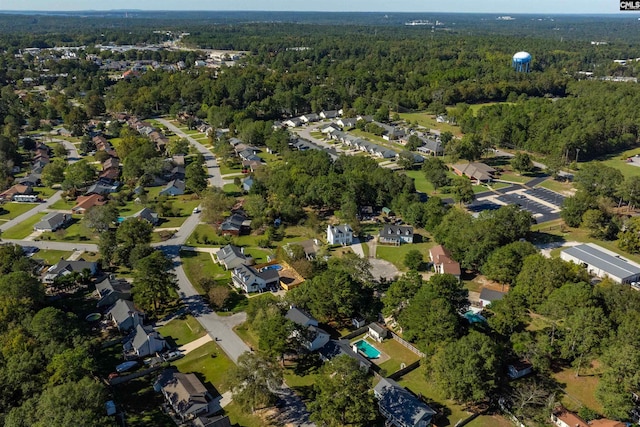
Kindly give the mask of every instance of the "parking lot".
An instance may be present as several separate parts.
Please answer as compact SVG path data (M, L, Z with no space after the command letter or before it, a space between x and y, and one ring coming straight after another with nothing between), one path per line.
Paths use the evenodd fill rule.
M525 194L530 195L536 198L544 201L560 208L561 208L566 197L560 194L544 188L536 187L537 188L528 189L524 191Z
M500 191L491 195L482 197L466 206L471 213L477 213L488 210L495 210L504 205L516 205L531 213L537 223L551 221L559 218L559 212L565 199L565 196L546 189L537 187L529 189L522 186L513 187L508 189L504 193Z

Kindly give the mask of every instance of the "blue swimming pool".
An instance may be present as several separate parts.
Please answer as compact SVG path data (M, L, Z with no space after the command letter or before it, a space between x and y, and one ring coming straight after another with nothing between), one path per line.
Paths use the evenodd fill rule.
M263 268L262 270L275 270L277 271L282 270L282 266L277 264L273 264L275 265L270 265Z
M483 316L470 310L464 314L464 316L470 324L471 323L486 323L487 321Z
M353 345L369 359L374 359L379 358L381 354L379 350L378 350L367 342L363 340L361 340L354 343Z

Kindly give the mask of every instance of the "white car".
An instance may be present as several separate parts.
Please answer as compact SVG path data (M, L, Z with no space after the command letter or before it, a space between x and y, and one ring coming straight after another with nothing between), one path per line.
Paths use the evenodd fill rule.
M193 214L196 214L201 212L201 209L199 207L195 207L193 210Z

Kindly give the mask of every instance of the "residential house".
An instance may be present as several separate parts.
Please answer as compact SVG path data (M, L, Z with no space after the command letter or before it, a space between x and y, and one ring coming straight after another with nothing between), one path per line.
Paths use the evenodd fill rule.
M119 169L115 168L111 168L109 169L103 170L98 174L99 178L112 181L116 181L119 177L120 173Z
M131 300L132 297L131 292L131 285L128 281L111 277L108 277L96 284L96 291L99 299L96 305L99 308L112 306L119 300Z
M320 116L317 114L313 113L309 113L304 115L300 116L300 119L302 123L307 124L312 122L316 122L320 120Z
M318 328L318 322L315 318L305 311L301 309L294 306L291 306L287 313L286 312L285 318L300 326L307 327L313 326Z
M388 244L399 245L403 243L413 243L414 232L413 231L413 227L409 226L393 225L389 225L387 224L380 230L379 235L379 243Z
M379 342L381 342L388 337L389 333L388 329L381 325L375 322L373 322L368 325L368 335L373 339Z
M425 427L430 426L437 411L435 411L410 392L401 386L394 380L387 378L382 378L374 388L374 394L378 401L378 407L381 413L387 420L388 424L397 427Z
M429 251L430 258L434 268L434 271L439 274L452 274L460 281L461 271L460 264L454 260L449 250L440 244L431 248Z
M151 224L155 226L159 223L160 219L157 213L150 209L145 207L141 210L137 212L132 215L133 218L137 218L145 220Z
M452 166L454 173L460 176L466 176L479 185L483 183L492 181L494 179L495 169L483 163L474 162L470 163L456 164Z
M54 283L55 279L75 272L82 273L87 270L90 276L95 276L98 270L98 264L95 262L89 262L81 259L74 261L61 260L54 265L48 268L43 277L43 283L48 284Z
M33 187L42 185L41 184L41 173L31 172L26 177L20 178L16 180L16 183L26 185Z
M184 423L204 417L211 414L219 408L219 404L215 402L212 395L194 373L181 373L174 369L169 369L162 372L162 373L153 387L161 391L166 401L173 410L176 416ZM209 424L200 424L206 426L216 425L221 426L225 424ZM199 425L194 422L194 425Z
M291 128L298 127L302 125L304 123L299 119L301 118L292 118L283 122L283 125Z
M242 187L243 191L248 192L250 191L254 183L254 179L250 176L242 180Z
M129 359L134 358L142 358L164 351L168 346L166 340L156 331L150 326L142 326L142 324L138 324L135 328L135 332L132 339L123 345L125 358Z
M55 212L51 212L43 217L39 222L34 225L34 231L55 231L59 229L67 226L72 220L71 214L61 213Z
M143 324L144 314L135 308L133 302L125 299L118 299L115 303L109 310L107 314L109 318L120 331L125 332L133 329Z
M348 340L343 339L341 340L329 340L318 352L323 361L328 361L341 355L346 355L359 362L360 367L364 370L367 371L371 370L372 362L365 357L354 351L353 350Z
M372 115L357 115L357 117L356 117L358 121L363 121L366 123L371 123L375 120L374 119Z
M181 195L185 193L185 183L181 180L177 179L169 182L164 189L160 191L160 195L174 196Z
M320 128L321 133L326 134L331 134L335 132L339 132L340 128L337 124L333 123L330 123L325 125Z
M330 334L324 330L318 327L314 326L309 326L301 333L297 331L294 331L294 334L298 333L300 336L302 344L309 352L313 352L319 350L327 344L330 340Z
M319 116L323 119L333 119L337 117L339 115L337 110L324 110L320 112Z
M216 260L219 264L223 265L226 270L230 270L243 265L253 265L254 261L252 257L244 254L244 249L230 244L221 248L214 256Z
M227 235L238 236L249 231L250 230L251 220L244 215L240 213L234 213L228 217L220 224L219 229L220 233L224 236Z
M605 419L599 419L588 422L584 420L579 416L563 407L558 407L551 413L551 422L558 427L625 427L628 425L623 422Z
M119 183L110 181L110 179L100 178L97 182L90 186L85 193L85 195L96 194L105 195L117 192L119 187Z
M521 360L516 362L512 363L507 366L507 374L510 379L517 379L525 376L533 372L533 365L527 361Z
M33 196L33 190L31 185L23 184L14 184L14 185L0 194L0 201L7 201L14 200L16 196L26 195Z
M327 240L329 244L334 245L351 245L353 241L353 231L349 225L345 224L346 225L328 225L327 230Z
M107 201L103 195L99 194L93 194L86 196L79 196L76 201L76 205L72 209L72 214L84 214L88 210L95 206L101 206L107 203Z
M290 257L294 257L294 253L292 249L292 245L301 246L304 252L306 259L310 261L315 260L318 252L320 248L320 245L317 239L309 239L302 241L293 243L289 243L283 246L283 248L287 253Z
M444 148L441 142L430 138L421 138L424 142L423 146L417 148L417 151L426 154L434 156L442 156L444 153Z
M486 288L482 288L481 293L480 291L479 301L482 308L485 308L495 301L501 300L507 293Z
M273 269L264 269L259 271L250 266L243 265L233 269L231 274L232 282L236 287L247 293L262 291L270 287L276 287L279 282L279 276L277 271Z
M339 119L336 123L337 124L344 130L352 129L356 126L357 120L356 118L341 118L343 119Z
M231 421L227 415L219 415L211 417L200 417L196 418L193 422L193 427L232 427Z

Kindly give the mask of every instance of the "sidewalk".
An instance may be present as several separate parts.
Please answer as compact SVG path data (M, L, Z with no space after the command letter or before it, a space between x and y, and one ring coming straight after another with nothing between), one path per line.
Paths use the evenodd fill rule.
M206 334L206 335L202 337L184 345L178 348L178 350L182 352L185 355L209 342L213 341L212 337L208 334Z

